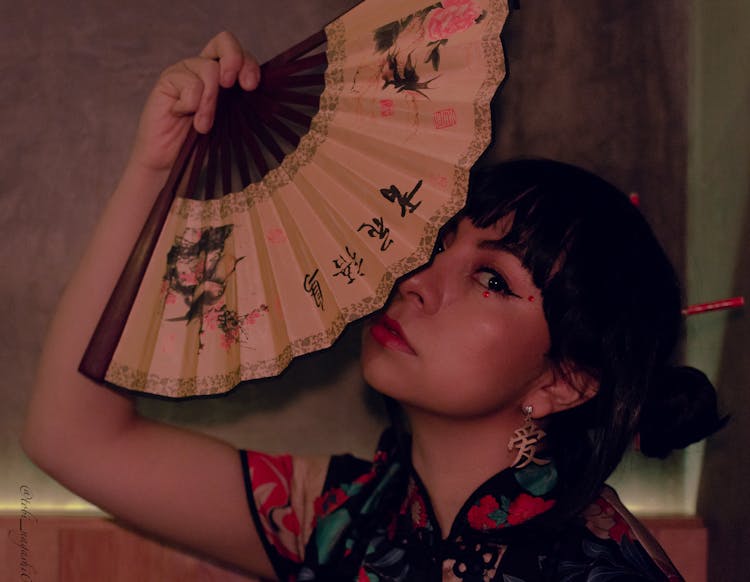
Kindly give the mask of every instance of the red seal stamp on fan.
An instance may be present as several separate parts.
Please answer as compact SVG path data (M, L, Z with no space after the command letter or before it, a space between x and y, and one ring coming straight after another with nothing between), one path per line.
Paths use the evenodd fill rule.
M393 100L389 99L383 99L379 101L380 105L380 113L382 117L388 117L394 115L394 104Z
M456 111L452 108L439 110L434 112L433 117L434 125L436 129L444 129L456 125L457 121Z
M269 242L273 244L279 244L287 242L287 238L286 234L282 228L275 227L267 231L266 237Z

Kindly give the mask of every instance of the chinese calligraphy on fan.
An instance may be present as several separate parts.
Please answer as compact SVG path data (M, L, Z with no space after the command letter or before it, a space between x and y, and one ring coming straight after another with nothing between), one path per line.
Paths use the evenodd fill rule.
M365 273L363 269L364 258L359 256L357 252L346 245L345 251L331 261L334 269L332 277L340 277L345 280L347 285L351 284L355 281L357 277L364 277ZM306 274L303 283L304 290L311 296L315 303L316 307L324 311L324 296L322 287L318 278L320 270L316 268L312 273Z
M366 234L372 238L379 238L381 242L380 249L382 251L386 251L394 242L390 237L390 229L386 227L383 217L374 217L371 223L362 223L357 230L359 233L362 229L367 228Z
M306 274L303 283L304 290L312 297L316 305L319 309L324 310L324 304L322 288L317 278L320 269L316 269L312 274Z
M346 256L341 255L332 261L336 270L333 274L334 277L338 276L342 276L347 280L347 284L352 284L355 280L355 276L363 277L365 274L362 270L363 262L363 258L358 256L356 252L351 250L348 246L345 246Z
M396 202L400 208L402 218L406 216L406 212L412 213L420 206L422 201L414 202L412 201L415 195L422 186L423 181L420 179L412 190L406 193L402 193L398 187L392 184L391 184L389 188L381 188L380 192L383 197L390 202Z

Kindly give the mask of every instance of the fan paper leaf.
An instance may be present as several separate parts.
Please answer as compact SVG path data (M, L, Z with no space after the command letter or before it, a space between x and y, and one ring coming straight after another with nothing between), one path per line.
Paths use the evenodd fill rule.
M506 72L499 34L508 11L506 0L455 0L465 4L463 12L420 0L364 1L325 29L263 65L259 90L247 93L236 87L221 91L214 126L209 135L190 134L83 359L80 370L91 377L133 390L174 397L218 394L230 390L241 381L278 375L294 357L331 346L347 324L382 307L396 279L430 260L437 231L464 205L470 168L491 141L490 101Z

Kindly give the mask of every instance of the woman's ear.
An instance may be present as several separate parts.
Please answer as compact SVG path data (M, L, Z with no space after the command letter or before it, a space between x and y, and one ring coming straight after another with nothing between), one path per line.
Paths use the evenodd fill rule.
M526 396L523 404L533 406L533 418L539 419L558 412L576 407L585 403L597 394L599 387L599 381L589 373L572 366L553 367L546 373L539 386Z

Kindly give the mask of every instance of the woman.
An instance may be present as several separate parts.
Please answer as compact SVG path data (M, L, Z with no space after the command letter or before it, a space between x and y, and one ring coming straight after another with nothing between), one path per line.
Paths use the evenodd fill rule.
M374 465L344 456L324 462L243 452L239 462L231 445L138 417L129 396L100 387L77 373L77 364L135 238L191 124L204 133L211 127L218 88L238 83L248 91L258 85L259 68L230 34L216 36L200 54L165 70L145 106L132 155L85 258L62 299L43 354L23 441L27 454L64 485L109 512L155 534L261 576L303 580L573 580L604 572L626 579L679 579L669 562L603 484L639 429L643 451L657 443L660 455L708 434L719 426L713 391L700 377L685 389L678 377L694 374L666 367L680 325L679 294L671 268L640 215L615 188L580 170L551 162L516 162L473 174L468 208L445 228L433 262L400 282L387 306L365 331L362 360L365 377L373 386L403 406L411 437L397 430L385 433ZM676 417L668 388L679 398L701 396L709 405L696 407L703 415L675 442L671 431L651 439L651 428Z

